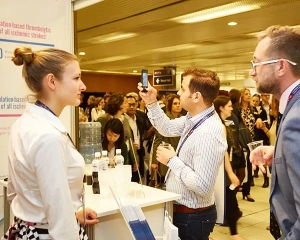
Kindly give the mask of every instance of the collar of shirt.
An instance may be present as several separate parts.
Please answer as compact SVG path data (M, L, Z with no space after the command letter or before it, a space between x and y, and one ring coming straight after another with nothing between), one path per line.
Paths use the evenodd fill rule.
M215 109L213 104L212 106L211 106L203 111L199 113L193 117L188 113L187 112L186 118L187 116L187 120L188 120L195 125L198 121L207 115L207 114Z
M126 118L130 121L131 119L131 121L135 121L136 123L136 116L134 113L134 119L133 119L126 113L124 114Z
M65 127L59 118L49 111L48 110L31 103L27 103L26 106L26 113L27 113L35 117L43 120L48 122L57 129L61 132L65 133L67 132Z
M280 98L279 107L279 112L283 114L286 108L288 99L290 94L297 85L300 84L300 79L298 80L288 87L281 96Z

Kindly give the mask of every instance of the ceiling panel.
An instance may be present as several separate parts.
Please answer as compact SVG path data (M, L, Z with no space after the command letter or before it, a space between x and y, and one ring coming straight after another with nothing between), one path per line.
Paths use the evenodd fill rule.
M161 0L104 0L104 1L77 12L77 42L78 52L86 52L85 56L81 57L81 67L83 71L106 71L131 74L133 70L148 69L150 73L155 69L166 66L175 65L179 71L189 66L196 66L217 71L223 76L223 80L233 80L239 78L247 78L252 57L257 42L255 34L271 25L277 24L284 25L299 25L300 1L269 0L265 1L247 0L238 2L238 4L254 4L260 6L259 9L191 24L183 24L170 20L175 17L207 9L215 9L215 7L234 2L225 0L207 1L189 0L191 1ZM231 21L236 21L238 25L231 27L226 24Z

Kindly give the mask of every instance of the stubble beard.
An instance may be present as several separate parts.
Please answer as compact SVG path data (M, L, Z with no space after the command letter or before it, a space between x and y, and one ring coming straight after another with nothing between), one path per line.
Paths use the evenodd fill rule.
M256 88L259 93L263 93L276 94L276 92L278 81L274 76L270 76L272 77L265 78L261 83L257 84Z

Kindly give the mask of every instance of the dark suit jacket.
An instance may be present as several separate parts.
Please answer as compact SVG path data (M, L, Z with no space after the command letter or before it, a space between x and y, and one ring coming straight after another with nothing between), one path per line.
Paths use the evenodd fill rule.
M139 169L142 176L143 178L144 170L144 162L145 150L143 146L143 143L145 132L150 128L151 124L146 114L145 113L138 110L137 109L135 116L136 114L136 121L139 133L140 139L139 140L140 149L137 150L137 152L139 160ZM132 129L130 127L131 131L131 136L134 136Z
M278 130L272 166L272 178L270 192L271 196L270 197L271 210L275 215L278 221L280 228L282 231L282 239L291 240L299 239L300 235L300 152L299 148L300 144L300 119L299 115L300 111L300 91L298 91L290 101L285 110Z
M269 137L266 134L262 129L257 129L255 126L254 130L255 134L255 138L254 139L255 141L262 140L263 140L263 145L270 145ZM261 111L260 114L257 108L254 108L254 115L256 119L261 118L263 122L264 121L267 120L267 114L265 109L261 108L260 111ZM269 129L270 127L266 121L265 123L267 128Z

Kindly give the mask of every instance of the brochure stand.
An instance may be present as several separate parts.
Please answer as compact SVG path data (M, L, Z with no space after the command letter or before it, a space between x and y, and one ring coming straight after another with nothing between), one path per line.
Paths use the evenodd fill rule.
M117 199L116 195L111 187L110 188L110 189L119 207L120 211L133 238L137 240L141 239L146 240L155 240L155 238L145 217L139 205L134 203L127 199L123 198L121 198Z

